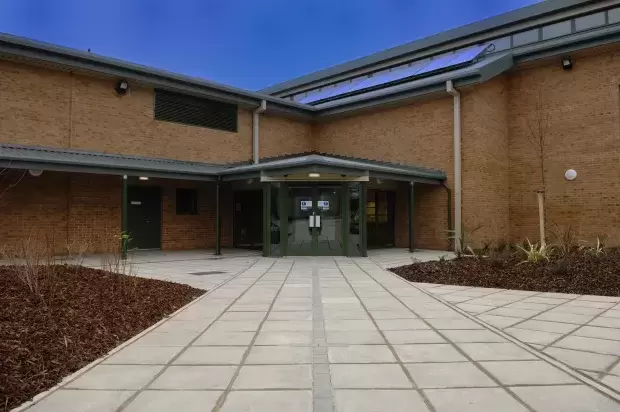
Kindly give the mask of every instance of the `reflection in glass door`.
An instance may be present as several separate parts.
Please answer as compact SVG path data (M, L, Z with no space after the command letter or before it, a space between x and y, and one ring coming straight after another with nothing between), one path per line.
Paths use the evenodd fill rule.
M294 256L305 255L313 255L313 229L310 224L314 219L317 212L314 209L315 202L313 202L313 187L289 187L289 205L290 205L288 217L288 238L287 253Z
M342 234L343 236L343 220L341 204L342 195L341 186L316 187L317 217L315 221L315 225L317 229L317 249L316 254L322 256L344 255Z

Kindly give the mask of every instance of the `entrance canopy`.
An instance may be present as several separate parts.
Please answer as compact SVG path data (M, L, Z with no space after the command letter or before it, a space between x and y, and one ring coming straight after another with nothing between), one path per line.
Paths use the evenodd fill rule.
M242 165L231 167L220 172L223 180L234 180L248 178L260 178L262 182L279 181L367 181L371 178L396 180L432 184L441 184L446 178L446 174L442 171L407 165L317 153L308 153L278 158L265 159L259 164Z
M79 150L9 144L3 143L0 146L0 168L33 169L68 172L155 177L178 179L213 181L231 181L243 179L259 179L264 182L283 181L367 181L372 178L431 184L443 184L447 175L442 171L408 165L319 153L306 153L276 158L263 159L257 164L231 164L227 165L154 158Z

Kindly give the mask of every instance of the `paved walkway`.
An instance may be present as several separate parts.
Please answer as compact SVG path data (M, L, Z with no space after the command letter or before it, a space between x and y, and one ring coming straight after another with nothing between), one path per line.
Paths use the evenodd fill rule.
M528 411L547 412L620 411L620 394L584 375L578 373L499 330L494 331L474 317L439 300L434 296L386 271L371 259L329 258L297 258L271 259L251 257L252 261L214 290L96 364L67 379L61 387L27 410L52 412L91 411L244 411L261 412L332 411L347 412L410 411L507 412ZM196 271L212 271L211 263L203 262Z
M620 391L620 297L612 297L520 291L427 284L416 284L422 288L446 301L454 303L457 307L498 328L537 349L559 360L615 389Z

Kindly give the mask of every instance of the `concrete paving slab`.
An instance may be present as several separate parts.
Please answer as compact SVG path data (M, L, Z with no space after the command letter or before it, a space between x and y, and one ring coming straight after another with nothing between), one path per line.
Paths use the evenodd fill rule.
M73 381L67 384L66 387L72 389L114 390L137 390L142 388L150 382L163 368L163 366L147 365L98 365Z
M353 389L366 388L382 389L383 388L412 388L413 386L399 365L379 364L360 365L346 364L330 364L330 371L333 388L349 388Z
M169 366L149 387L149 389L182 390L192 390L225 389L228 385L233 376L237 367L235 366Z
M469 356L476 361L507 360L520 360L537 359L534 355L527 351L512 343L458 343L458 346Z
M569 385L565 386L550 386L518 387L512 388L518 397L537 411L551 411L574 412L594 411L599 412L617 412L619 409L619 404L613 401L591 388L584 385Z
M175 365L236 365L240 364L243 356L248 347L245 346L193 346L186 349L174 362Z
M310 365L247 365L242 367L236 380L233 385L233 389L308 389L312 388L312 373Z
M466 389L428 389L424 391L437 412L526 412L528 409L511 396L506 390L499 388L468 388Z
M335 400L337 412L384 412L388 406L390 412L430 412L422 398L416 390L379 390L375 389L367 390L352 390L340 389L335 391Z
M114 411L119 407L134 393L133 391L103 390L74 390L60 389L27 410L30 412L106 412Z
M364 363L397 363L388 346L382 345L349 345L347 346L332 347L328 348L328 358L330 363L355 363L359 364Z
M148 390L141 393L123 410L127 412L167 412L179 409L182 404L182 412L202 412L213 408L222 391L162 391Z
M417 344L415 345L395 345L393 346L398 356L402 362L407 363L445 362L466 361L467 359L462 355L450 344Z
M254 346L251 350L245 364L310 364L312 361L312 356L313 352L311 347L295 346Z
M223 412L312 412L313 403L312 400L312 392L308 390L302 390L298 391L231 391L220 411Z
M494 376L504 385L546 385L579 383L577 380L563 372L557 368L542 361L500 361L498 362L480 362L480 365Z
M470 362L449 362L447 363L430 363L408 364L406 366L410 373L417 387L424 389L433 388L472 387L492 387L498 385L476 366Z

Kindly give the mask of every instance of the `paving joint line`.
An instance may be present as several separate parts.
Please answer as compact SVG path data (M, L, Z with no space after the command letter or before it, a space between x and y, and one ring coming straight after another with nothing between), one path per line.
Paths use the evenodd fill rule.
M227 305L223 311L186 345L173 357L165 365L151 380L122 403L116 410L116 412L121 412L143 392L147 388L165 372L172 364L178 358L214 324L217 321L240 299L244 296L247 291L267 273L276 262L274 261L265 271L236 298L231 303ZM243 271L242 271L236 276L239 276L244 273L253 268L262 259L260 259Z
M492 381L496 383L498 387L503 389L517 402L531 412L537 412L515 394L509 387L505 385L483 367L454 342L424 318L418 316L417 312L407 306L403 301L384 285L371 275L354 261L352 262L369 277L375 282L383 288L395 299L410 310L415 315L424 322L436 333L444 339L446 343L450 345L460 354L475 366ZM383 271L391 274L397 276L391 272L382 269ZM399 277L397 277L406 283L410 283ZM441 303L445 303L440 300L437 300ZM434 298L434 295L429 295ZM376 264L372 259L371 261ZM449 306L447 307L453 309Z
M316 358L327 354L328 347L326 339L325 322L322 305L321 283L320 282L319 269L315 263L312 268L312 324L313 336L312 363L313 393L312 391L313 403L313 410L316 412L326 412L322 406L319 406L319 402L325 402L327 410L329 408L330 403L332 412L334 409L334 396L329 367L329 361L325 363L328 371L321 373L318 372ZM319 391L324 391L321 397ZM325 401L320 401L320 399L329 399Z
M578 380L607 397L612 399L617 402L620 402L620 392L597 380L580 372L579 371L547 354L539 351L527 344L515 338L506 332L471 315L459 308L443 300L437 296L420 288L416 285L389 271L385 272L406 283L425 294L450 307L464 316L496 333L544 361L567 373Z
M292 271L295 264L293 260L288 271L269 306L268 310L266 312L246 350L229 383L212 408L211 412L218 412L224 404L235 382L251 351L264 324L267 320L272 309ZM271 270L276 263L281 260L276 259L260 278L246 290L249 290L265 275ZM229 307L223 312L224 314L228 311Z

